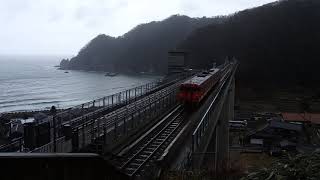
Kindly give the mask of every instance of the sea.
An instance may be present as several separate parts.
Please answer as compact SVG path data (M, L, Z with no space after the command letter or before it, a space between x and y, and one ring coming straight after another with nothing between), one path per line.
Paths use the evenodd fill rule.
M60 70L56 67L62 58L61 56L17 56L7 55L5 56L0 56L0 113L6 112L19 111L42 110L48 109L53 105L59 108L68 108L77 105L99 98L154 81L163 77L159 76L142 74L119 74L113 77L105 76L105 72L93 72L73 70L63 71L65 70Z

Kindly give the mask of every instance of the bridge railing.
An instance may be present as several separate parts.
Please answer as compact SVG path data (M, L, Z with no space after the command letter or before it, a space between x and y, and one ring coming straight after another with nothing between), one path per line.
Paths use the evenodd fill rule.
M196 152L196 151L200 145L202 138L202 137L206 135L206 132L209 127L211 128L213 127L212 125L214 118L214 112L216 105L218 99L221 94L221 92L223 85L221 85L214 98L210 104L204 115L202 117L198 125L194 131L192 135L192 152Z
M95 120L86 122L77 126L74 131L74 144L76 149L80 149L94 142L94 140L102 136L106 136L107 133L111 133L113 137L107 141L109 142L115 140L119 137L123 137L128 136L129 132L140 126L138 125L145 123L149 120L158 116L163 113L165 109L171 107L175 102L176 88L170 88L155 94L153 98L145 98L139 101L134 103L128 107L124 107L118 110L118 112L111 113Z
M122 91L118 93L101 98L70 108L67 110L56 114L56 118L59 119L59 122L72 124L74 121L78 121L80 116L86 115L88 117L93 114L98 114L102 112L103 113L120 105L125 105L137 100L137 99L149 94L176 82L189 76L188 74L183 74L181 75L173 76L169 78L164 79L160 79L156 81L132 88L128 90Z
M234 65L230 67L230 70L226 71L226 73L222 78L223 81L220 82L224 83L217 89L217 92L212 101L205 112L197 126L192 135L192 152L196 152L198 148L201 144L201 142L203 138L206 134L208 128L212 128L215 127L215 123L218 121L214 118L218 115L216 114L220 111L216 111L216 107L220 107L216 104L219 103L219 99L226 94L226 91L223 91L224 88L229 88L230 82L227 82L227 79L234 76L235 71L237 67L237 63L234 64Z
M57 151L60 151L59 147L62 146L63 152L69 152L73 150L76 151L85 147L93 143L97 138L108 135L106 133L113 134L112 140L109 138L109 142L115 140L120 136L122 137L127 136L130 132L144 123L143 121L147 121L161 114L167 109L172 106L176 103L175 97L179 86L178 84L174 84L163 89L124 106L101 117L97 114L97 118L93 118L95 114L100 112L93 111L91 117L88 117L85 115L78 118L69 122L73 130L72 135L72 141L66 142L63 137L56 140ZM49 152L53 151L53 140L51 142L30 152ZM65 145L67 143L70 145Z
M23 143L23 138L21 137L19 138L14 139L10 142L12 143L1 145L0 148L0 152L7 152L18 151L22 151Z
M31 151L28 152L33 153L44 153L61 152L71 152L72 150L72 144L71 140L65 140L65 137L61 137L57 139L55 143L56 145L56 151L54 151L54 141L51 142L35 149Z
M159 85L162 81L158 80L154 82L153 82L123 91L107 96L88 102L72 107L62 112L56 114L56 117L62 119L62 122L66 122L71 120L75 118L76 116L80 116L103 107L107 107L106 109L114 108L114 107L119 105L128 103L135 99L148 93Z

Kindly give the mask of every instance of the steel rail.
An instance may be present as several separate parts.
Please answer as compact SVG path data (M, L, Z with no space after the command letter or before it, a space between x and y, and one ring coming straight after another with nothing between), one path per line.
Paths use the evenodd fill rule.
M151 139L147 139L146 143L142 143L142 147L135 153L131 154L132 156L119 168L121 169L126 170L128 175L133 176L149 161L164 143L166 143L173 133L175 133L180 126L183 120L182 117L184 110L179 108L174 111L180 110L179 111L169 122L167 121L162 122L161 124L167 124L157 132L157 129L153 130L156 132L151 131L147 132L150 134L155 133L155 135L151 136ZM136 168L129 168L133 163L133 162L139 160L142 154L149 154L146 158L139 162L138 166L136 165L135 164ZM175 114L175 111L170 114ZM141 139L142 142L145 139ZM150 150L147 149L152 149ZM149 152L152 151L151 153ZM131 173L129 172L132 171Z

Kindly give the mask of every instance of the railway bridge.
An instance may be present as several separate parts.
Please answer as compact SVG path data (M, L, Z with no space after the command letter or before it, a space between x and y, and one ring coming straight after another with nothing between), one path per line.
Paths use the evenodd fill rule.
M139 178L158 176L166 170L200 169L206 163L216 170L226 165L228 161L229 148L228 122L233 119L234 103L235 75L238 63L234 60L228 68L228 73L223 74L216 85L212 88L196 108L190 108L176 99L181 84L197 75L191 74L184 74L131 89L68 109L59 113L52 111L51 115L42 122L25 127L24 137L14 140L9 144L0 147L0 152L22 152L30 154L49 153L95 153L101 155L114 167L129 177ZM222 68L225 64L218 67Z

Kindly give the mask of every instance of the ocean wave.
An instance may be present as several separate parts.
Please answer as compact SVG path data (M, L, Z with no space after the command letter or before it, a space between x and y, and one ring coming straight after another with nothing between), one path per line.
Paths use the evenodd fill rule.
M60 93L51 90L47 90L43 88L42 91L33 91L29 89L29 91L22 92L18 93L6 92L5 95L0 95L0 99L17 99L25 97L35 97L43 96L45 98L51 98L50 96L54 95L56 96ZM26 100L28 100L27 98Z
M67 103L67 102L69 103L73 101L60 101L56 100L58 101L44 101L31 103L15 104L4 104L0 105L0 109L3 108L14 107L18 107L33 106L46 105L50 104L55 105L63 103Z
M53 104L58 104L64 102L62 101L42 101L44 102L33 103L25 104L28 105L40 105Z
M16 103L25 102L32 101L36 101L45 100L42 98L33 98L29 99L25 99L15 100L4 101L0 101L0 105L3 104L9 104Z

